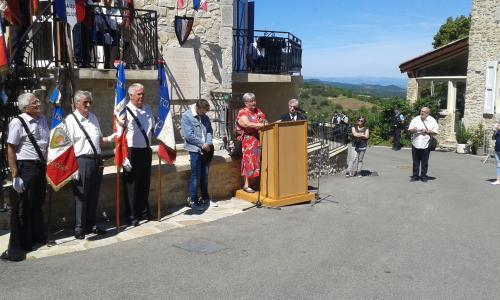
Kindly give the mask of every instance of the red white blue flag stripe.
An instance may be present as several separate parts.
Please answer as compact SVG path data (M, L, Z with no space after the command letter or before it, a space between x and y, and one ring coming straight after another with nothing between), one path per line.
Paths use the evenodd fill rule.
M158 122L154 133L159 142L158 156L169 164L173 164L176 158L175 141L173 126L172 116L170 108L170 100L168 90L166 73L163 64L159 62L158 67L159 93L158 106Z
M121 167L124 160L127 156L128 152L126 137L126 120L127 116L126 111L126 85L125 76L124 61L119 61L117 67L115 93L114 121L115 143L115 164L117 167Z

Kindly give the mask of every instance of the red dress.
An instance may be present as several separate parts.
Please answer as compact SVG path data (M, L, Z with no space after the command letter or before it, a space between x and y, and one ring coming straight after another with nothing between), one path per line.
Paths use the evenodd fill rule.
M242 141L242 149L241 172L242 176L250 178L257 178L260 174L260 144L258 130L253 128L243 128L237 122L237 130L243 132L242 136L237 138ZM254 112L249 111L243 107L238 113L236 120L238 122L239 118L246 116L251 123L258 123L265 119L265 115L259 108Z

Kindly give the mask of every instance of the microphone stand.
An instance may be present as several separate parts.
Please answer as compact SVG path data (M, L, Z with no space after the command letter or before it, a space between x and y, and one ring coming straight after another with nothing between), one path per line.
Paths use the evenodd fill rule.
M324 151L323 146L327 137L323 137L323 141L320 147L319 153L317 157L318 157L319 163L317 163L317 190L315 194L315 199L311 201L311 206L313 206L329 198L334 196L330 194L326 194L326 195L322 197L320 191L320 187L321 171L323 167L323 163L326 158L324 160L323 157L324 156L323 151ZM339 203L336 201L332 201L330 202ZM328 154L328 148L326 148L327 152Z

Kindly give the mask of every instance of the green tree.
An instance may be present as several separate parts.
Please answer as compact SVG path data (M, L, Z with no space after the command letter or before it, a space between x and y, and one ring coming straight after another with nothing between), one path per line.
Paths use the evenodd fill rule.
M462 15L454 19L452 17L448 17L446 21L440 28L434 38L433 46L435 49L442 46L454 41L468 36L470 28L470 16L468 17Z

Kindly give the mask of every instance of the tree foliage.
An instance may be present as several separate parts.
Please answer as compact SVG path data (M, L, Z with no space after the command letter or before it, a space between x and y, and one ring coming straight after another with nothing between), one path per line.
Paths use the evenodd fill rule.
M470 16L468 17L462 15L454 19L452 17L448 17L446 21L440 28L434 37L433 47L435 49L454 41L468 36L470 28Z

